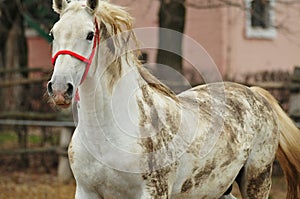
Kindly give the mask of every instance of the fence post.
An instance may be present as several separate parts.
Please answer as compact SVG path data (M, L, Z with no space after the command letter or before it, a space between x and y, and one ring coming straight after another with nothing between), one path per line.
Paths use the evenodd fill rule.
M292 77L292 83L296 85L298 85L291 89L290 103L289 114L294 120L294 121L299 122L300 120L300 84L300 67L298 66L296 66L294 70L294 73Z
M65 127L61 129L60 138L60 142L59 144L61 149L62 149L59 153L58 151L59 156L58 173L58 178L60 182L66 183L70 181L73 177L70 167L67 153L67 149L69 144L71 140L72 134L72 128L69 128Z

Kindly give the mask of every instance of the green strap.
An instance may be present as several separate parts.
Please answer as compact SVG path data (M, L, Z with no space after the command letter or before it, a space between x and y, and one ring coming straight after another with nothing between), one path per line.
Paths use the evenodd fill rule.
M26 14L23 15L25 20L31 28L32 28L36 31L37 31L38 34L49 43L53 42L52 41L52 39L47 32L43 30L40 26L40 24L35 21L31 17Z

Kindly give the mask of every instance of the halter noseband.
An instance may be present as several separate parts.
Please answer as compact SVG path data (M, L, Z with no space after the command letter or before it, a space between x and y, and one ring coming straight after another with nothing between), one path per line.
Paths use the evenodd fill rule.
M72 51L68 50L61 50L59 51L53 56L51 61L52 61L53 66L54 68L57 58L61 55L69 55L87 64L86 65L85 71L80 82L80 86L83 83L86 78L90 68L92 61L94 57L97 45L100 43L100 37L98 25L96 18L95 20L95 25L96 29L94 39L94 41L91 54L90 54L89 58L87 58L76 53ZM78 89L76 92L75 100L78 101L79 101Z

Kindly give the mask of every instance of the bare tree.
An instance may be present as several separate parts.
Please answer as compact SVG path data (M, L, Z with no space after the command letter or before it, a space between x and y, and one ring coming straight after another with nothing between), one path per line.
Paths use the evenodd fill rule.
M171 67L180 73L182 73L182 59L181 55L182 49L182 34L180 34L184 32L186 9L184 3L185 0L160 0L159 19L159 24L160 28L159 33L159 46L157 54L158 71L158 75L160 79L165 80L168 85L173 89L175 89L174 82L178 81L178 77L175 75L170 75L170 72L165 66Z
M1 12L0 21L0 69L19 69L27 66L27 45L25 35L24 20L19 8L19 4L17 0L10 1L0 2L0 14ZM1 89L1 100L4 106L0 107L0 111L9 110L22 110L26 103L24 88L20 87L17 87L13 89ZM28 76L24 73L10 73L4 74L4 72L1 76L2 81L5 80L19 79Z
M182 43L182 37L180 37L180 34L172 34L172 32L164 31L164 28L182 33L184 32L185 20L186 9L184 3L185 0L160 0L161 4L159 12L159 25L162 29L159 34L159 48L157 56L157 63L161 64L165 64L171 66L176 70L180 72L182 71L182 65L181 67L182 57L176 54L169 51L161 50L164 49L170 49L171 51L181 53Z
M1 82L21 81L28 78L28 74L22 69L27 68L27 40L25 34L25 16L26 18L26 23L35 26L46 35L48 34L43 32L42 27L46 29L56 18L47 13L53 13L50 1L42 2L35 0L12 0L8 1L0 1L0 74ZM29 89L29 85L18 85L20 86L8 87L2 87L0 90L0 99L2 103L0 107L0 111L10 112L11 111L29 111L30 107L30 102ZM27 129L23 126L15 127L18 137L19 146L22 148L27 148ZM29 161L26 155L21 155L21 166L28 167ZM32 18L38 18L40 22L34 22Z
M1 80L7 81L16 80L21 80L29 75L24 72L16 72L4 73L3 71L18 71L18 69L27 68L27 40L25 36L25 25L27 25L34 29L45 39L50 42L48 32L54 21L56 21L58 17L52 10L51 1L45 1L41 2L36 0L12 0L10 1L0 1L0 69L2 72L0 74ZM0 89L0 99L4 102L2 107L0 105L0 111L9 111L16 110L20 111L28 110L28 100L26 97L26 88L21 86Z
M0 69L4 69L8 70L13 69L19 69L27 66L27 45L25 35L23 16L22 15L19 8L19 2L15 0L0 2L0 15L1 13L0 22ZM2 106L0 106L0 111L5 111L26 110L28 103L26 95L26 88L23 86L19 86L12 88L2 88L0 94L0 99L2 103ZM18 127L18 139L20 147L26 148L27 144L27 132L25 127ZM21 79L27 76L27 74L16 72L18 73L4 73L0 76L2 81L16 79ZM22 154L21 159L22 166L28 166L29 162L28 157Z

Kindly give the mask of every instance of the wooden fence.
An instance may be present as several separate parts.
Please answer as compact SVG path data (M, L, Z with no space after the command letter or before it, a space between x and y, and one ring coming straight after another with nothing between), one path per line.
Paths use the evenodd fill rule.
M15 126L38 127L60 127L60 137L58 146L45 146L37 148L23 148L11 150L4 150L0 151L0 157L10 155L14 156L21 155L26 155L31 154L29 155L44 153L55 153L59 155L58 172L58 177L61 182L68 182L72 178L72 174L70 168L68 160L67 151L68 146L72 136L73 131L75 126L73 121L52 121L30 120L22 120L4 119L0 119L0 125L11 126Z
M51 152L59 155L58 174L60 181L67 181L72 178L72 175L69 166L67 154L67 148L71 138L74 127L74 123L69 120L62 120L66 116L56 113L51 113L45 112L41 113L31 112L2 112L0 115L0 126L4 126L41 127L60 127L60 140L58 146L52 146L36 148L23 148L12 150L0 151L0 157L4 155L12 155L12 156L28 154L37 154ZM273 81L269 80L265 81L257 81L253 83L245 82L244 84L259 86L265 88L274 93L274 91L284 92L288 92L289 104L288 110L292 118L297 121L297 126L300 127L300 103L299 105L300 97L300 79L299 75L300 68L296 67L294 73L289 81ZM0 82L0 87L10 87L25 84L31 84L42 83L46 81L49 77L43 76L38 78ZM48 71L43 69L29 69L25 72L37 72L48 73ZM23 72L19 70L1 71L0 69L0 74L6 72L6 73ZM284 101L278 100L282 103Z
M28 155L45 154L58 154L58 176L61 181L67 181L71 179L72 175L68 161L67 150L74 128L74 124L72 120L70 120L71 112L67 114L62 114L52 109L52 112L49 106L48 108L42 112L32 111L23 112L17 111L8 111L0 112L0 127L12 127L21 132L17 132L19 147L15 149L0 150L0 157L9 156L17 156L21 157L21 161L23 160L28 161ZM17 79L1 81L0 84L0 88L4 88L8 89L22 85L35 86L39 85L42 89L49 77L50 70L42 68L22 68L18 69L0 70L0 76L9 75L15 73L27 73L28 78ZM55 127L60 129L59 144L55 146L44 146L42 142L39 147L28 147L28 130L32 127L36 127L41 128L42 136L41 140L46 140L46 128ZM38 103L43 104L48 106L46 100L37 99Z

